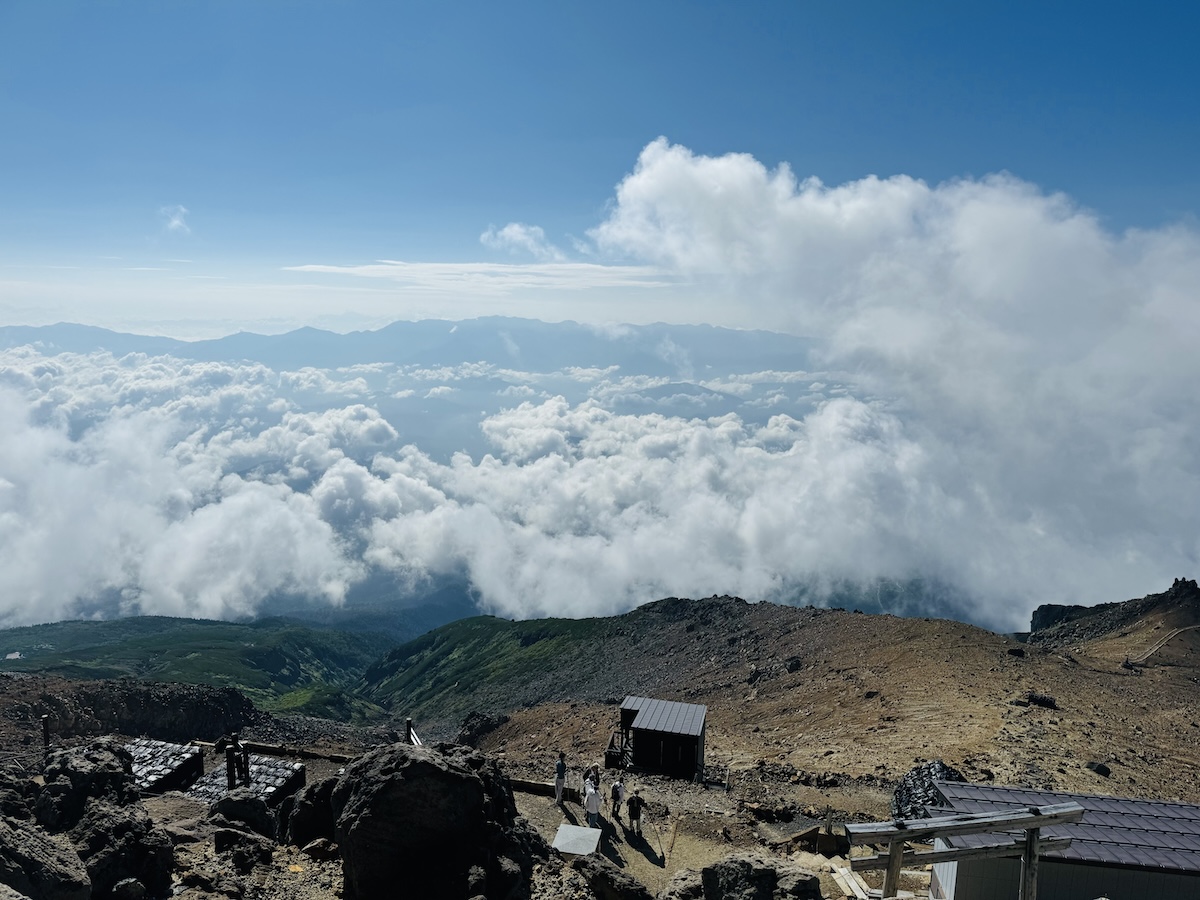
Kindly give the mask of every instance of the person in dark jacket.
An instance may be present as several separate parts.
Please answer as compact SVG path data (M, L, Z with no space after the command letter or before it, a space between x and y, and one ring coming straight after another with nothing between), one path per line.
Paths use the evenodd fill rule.
M566 775L565 752L560 752L555 765L555 802L558 806L562 804L562 797L565 784Z
M644 800L640 797L640 789L635 789L633 793L628 799L626 804L630 825L630 830L640 836L642 833L642 814L645 804Z

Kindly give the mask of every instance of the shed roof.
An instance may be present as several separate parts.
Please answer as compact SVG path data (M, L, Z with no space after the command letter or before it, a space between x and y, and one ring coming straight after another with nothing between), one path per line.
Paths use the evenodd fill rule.
M1073 843L1064 850L1046 854L1047 858L1090 863L1155 869L1200 874L1200 806L1095 795L1043 791L1019 787L1007 787L938 781L935 787L956 812L998 812L1024 807L1074 801L1085 808L1081 822L1044 828L1043 837L1070 837ZM971 847L995 841L995 835L963 835L948 840L954 847Z
M631 727L635 729L693 736L698 736L703 733L707 707L703 705L684 703L632 696L627 696L622 703L622 710L637 710Z

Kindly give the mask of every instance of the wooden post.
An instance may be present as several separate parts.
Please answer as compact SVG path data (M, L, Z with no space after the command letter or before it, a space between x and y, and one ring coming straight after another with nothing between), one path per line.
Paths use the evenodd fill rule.
M237 785L237 772L238 766L237 762L236 751L231 743L226 745L225 751L226 763L227 785L228 790L232 791Z
M882 898L893 898L898 895L905 840L898 838L889 842L889 850L888 863L882 893Z
M1026 830L1025 845L1021 861L1021 884L1019 900L1036 900L1037 894L1037 881L1038 869L1040 828L1030 828Z
M406 727L405 742L411 745L415 743L413 739L413 722L411 718L406 718Z

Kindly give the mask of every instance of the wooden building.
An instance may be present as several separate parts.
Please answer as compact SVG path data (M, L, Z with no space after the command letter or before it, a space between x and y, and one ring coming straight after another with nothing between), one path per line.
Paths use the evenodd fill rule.
M1069 847L1042 856L1037 871L1037 896L1054 900L1093 900L1098 897L1200 900L1200 806L1115 797L941 781L934 783L945 805L931 810L934 815L949 813L991 813L1017 811L1039 804L1073 802L1086 810L1080 822L1044 828L1042 838L1071 838ZM1009 900L1017 896L1021 872L1020 860L987 858L934 864L930 896L935 900ZM996 835L963 835L935 842L935 849L968 849Z
M620 713L620 732L614 738L610 751L616 750L622 761L636 767L677 777L698 778L704 775L704 751L707 706L632 696L627 696L622 703Z

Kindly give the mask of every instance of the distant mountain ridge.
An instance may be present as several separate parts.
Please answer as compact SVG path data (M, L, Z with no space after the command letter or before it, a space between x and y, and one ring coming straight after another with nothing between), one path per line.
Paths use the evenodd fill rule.
M748 372L778 369L790 371L803 366L814 344L810 339L766 331L745 331L705 325L622 325L604 329L571 322L549 323L521 318L489 317L458 321L440 320L400 321L376 330L342 334L306 327L275 336L242 332L217 339L191 341L123 333L96 327L64 323L47 326L0 326L0 349L31 345L54 352L168 355L201 361L250 360L279 369L345 367L368 362L388 362L411 365L451 365L482 361L505 362L539 371L579 367L615 365L648 374L673 375L690 368L702 376L706 366L728 372Z

